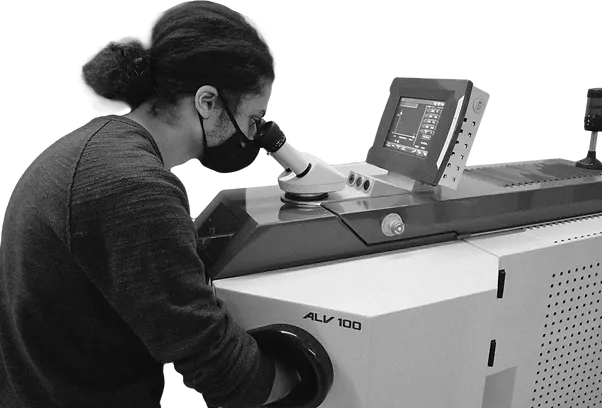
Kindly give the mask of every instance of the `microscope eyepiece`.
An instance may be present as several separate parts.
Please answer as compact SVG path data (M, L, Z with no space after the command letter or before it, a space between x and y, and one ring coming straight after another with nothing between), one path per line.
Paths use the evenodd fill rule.
M260 147L265 149L270 153L274 153L278 151L286 142L286 138L284 134L276 123L272 121L268 121L261 124L256 135L256 140L259 146Z

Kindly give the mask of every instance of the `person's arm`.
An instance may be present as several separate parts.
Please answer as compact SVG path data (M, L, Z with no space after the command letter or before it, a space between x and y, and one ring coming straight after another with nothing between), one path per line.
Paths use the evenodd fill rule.
M123 171L105 172L97 168L82 169L75 177L71 202L70 221L71 250L87 275L112 306L140 338L155 359L163 363L173 362L176 370L182 374L186 385L202 393L206 401L212 405L224 407L258 406L268 399L274 380L274 362L262 354L253 338L234 322L221 301L215 297L212 288L206 284L203 264L196 251L197 239L195 228L189 214L188 203L184 188L176 177L167 171L138 163L134 171L130 171L127 163Z

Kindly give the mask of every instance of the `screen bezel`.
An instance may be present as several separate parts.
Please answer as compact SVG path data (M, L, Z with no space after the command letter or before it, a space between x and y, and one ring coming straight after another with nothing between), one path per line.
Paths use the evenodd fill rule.
M366 162L421 182L433 185L437 185L444 171L444 166L457 137L458 131L467 106L472 86L472 82L465 80L449 80L406 78L394 78L390 90L390 95L383 113L373 145L369 151ZM438 126L430 142L427 158L416 157L399 151L395 151L385 147L385 142L392 124L398 104L402 97L445 102ZM464 95L465 96L458 119L450 136L448 131L452 125L458 105ZM452 138L448 145L448 151L442 152L448 137ZM445 155L440 169L437 164L441 154Z

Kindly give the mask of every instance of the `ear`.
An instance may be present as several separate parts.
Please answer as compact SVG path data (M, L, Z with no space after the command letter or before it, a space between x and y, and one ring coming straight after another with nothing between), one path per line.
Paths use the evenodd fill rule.
M218 96L218 92L216 88L209 85L205 85L198 89L195 95L195 106L197 110L205 120L210 117L216 112L218 105L217 100Z

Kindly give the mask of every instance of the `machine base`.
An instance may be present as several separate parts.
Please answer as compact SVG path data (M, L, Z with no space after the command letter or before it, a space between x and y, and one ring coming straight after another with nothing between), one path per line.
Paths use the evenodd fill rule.
M486 408L595 407L602 406L602 333L602 257L599 249L602 245L602 215L555 222L514 232L313 265L215 281L218 296L225 301L235 320L248 330L276 323L290 324L310 332L329 354L334 370L334 384L320 408L443 407L450 408Z

